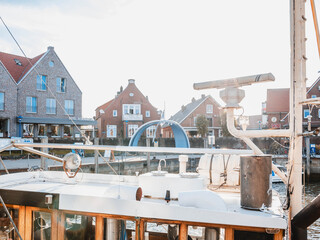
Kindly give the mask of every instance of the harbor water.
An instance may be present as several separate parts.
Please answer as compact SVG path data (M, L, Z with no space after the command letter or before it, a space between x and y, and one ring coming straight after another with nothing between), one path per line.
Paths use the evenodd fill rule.
M305 194L303 194L303 206L305 206L308 204L316 197L320 194L320 182L316 182L318 183L311 183L305 186ZM314 239L312 240L319 239L320 239L320 220L319 218L316 222L311 225L308 229L308 239ZM286 189L284 184L280 183L276 183L278 184L273 184L273 188L277 191L278 191L281 197L282 203L285 199L286 193Z

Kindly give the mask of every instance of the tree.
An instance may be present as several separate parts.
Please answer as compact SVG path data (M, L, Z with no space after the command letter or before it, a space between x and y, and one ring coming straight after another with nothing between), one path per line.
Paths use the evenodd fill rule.
M201 136L201 137L205 137L208 132L208 127L209 123L207 119L204 115L199 115L198 117L197 115L196 121L196 125L198 132Z

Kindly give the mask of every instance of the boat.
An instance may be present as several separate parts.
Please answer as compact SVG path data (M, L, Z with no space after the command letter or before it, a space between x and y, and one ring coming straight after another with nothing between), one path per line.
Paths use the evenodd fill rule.
M13 142L1 148L0 152L13 147L49 158L62 163L64 172L38 171L0 175L0 239L23 239L27 240L42 239L101 239L114 240L118 239L155 240L175 239L186 240L204 240L283 239L286 231L289 239L307 239L307 227L320 216L320 195L309 205L302 209L301 200L302 196L301 175L302 153L302 104L318 104L319 99L306 100L304 44L304 0L291 0L292 66L290 120L290 129L280 130L238 130L234 125L234 110L240 107L239 103L244 98L244 91L238 87L275 80L271 73L194 84L194 88L198 90L209 88L224 88L219 94L226 104L227 122L228 131L234 136L241 138L252 150L205 149L146 147L132 147L89 145L72 145L41 143L23 143ZM179 155L180 166L177 174L167 173L161 166L161 160L157 171L131 176L120 175L116 170L114 176L81 172L81 158L76 153L68 153L63 159L36 149L52 148L122 152L158 153L173 153ZM290 137L290 143L288 176L272 163L271 156L266 156L250 139L255 137ZM288 192L286 209L290 213L286 216L278 195L271 189L271 168L287 186ZM223 165L217 179L211 172L213 161L218 154L217 162L235 155L240 155L240 171L235 169L228 170L228 166ZM211 156L205 163L209 168L198 168L199 172L186 172L187 154L207 154ZM203 169L207 174L200 173Z

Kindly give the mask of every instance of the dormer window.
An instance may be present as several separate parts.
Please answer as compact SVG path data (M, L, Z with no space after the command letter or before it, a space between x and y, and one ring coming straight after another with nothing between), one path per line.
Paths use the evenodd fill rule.
M16 64L17 65L22 66L22 63L19 61L21 60L15 59L14 60Z

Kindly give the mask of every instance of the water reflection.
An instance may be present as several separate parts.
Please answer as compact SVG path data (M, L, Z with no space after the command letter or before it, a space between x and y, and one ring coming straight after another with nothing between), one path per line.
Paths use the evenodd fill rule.
M303 203L305 203L305 205L309 204L312 200L320 194L320 184L318 183L312 183L305 186L305 195L303 198ZM320 239L320 220L319 218L316 222L311 225L308 229L308 239ZM285 186L284 184L278 183L277 184L273 184L273 188L277 191L279 192L281 199L282 203L285 199L286 191Z

